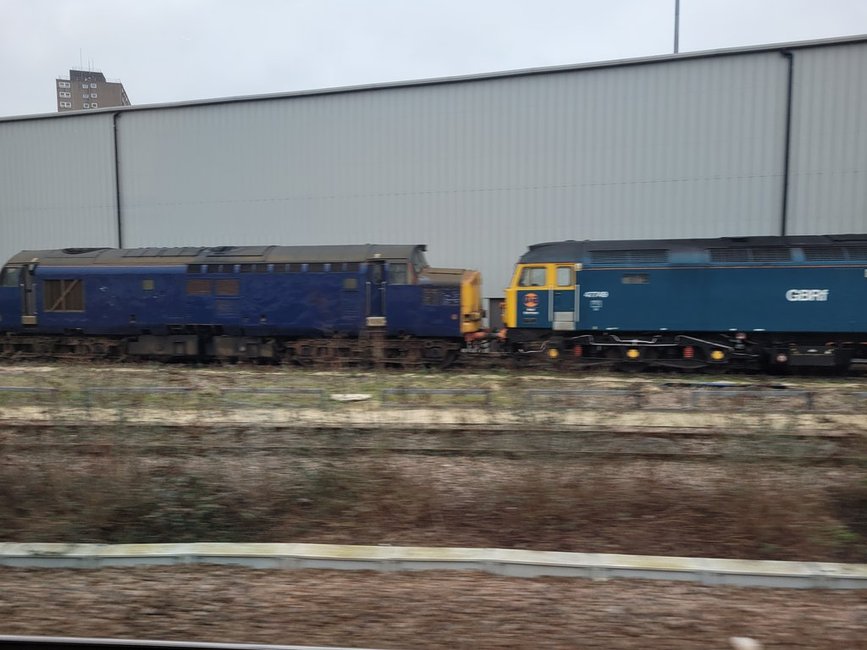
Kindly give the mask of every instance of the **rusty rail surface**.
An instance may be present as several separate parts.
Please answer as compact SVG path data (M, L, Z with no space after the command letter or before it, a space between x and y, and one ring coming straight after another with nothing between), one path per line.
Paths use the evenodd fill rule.
M80 650L92 648L112 648L116 650L167 649L182 650L364 650L359 648L349 648L314 646L245 644L191 642L96 638L28 636L0 635L0 647L7 648L65 650Z

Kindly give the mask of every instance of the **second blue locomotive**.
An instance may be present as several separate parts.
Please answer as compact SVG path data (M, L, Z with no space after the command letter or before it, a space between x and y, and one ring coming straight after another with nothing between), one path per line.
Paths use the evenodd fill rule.
M867 357L867 235L839 235L833 236L759 237L681 240L607 241L565 241L534 245L521 257L506 297L507 342L514 355L541 353L552 359L567 357L589 363L614 362L627 365L690 368L740 364L763 368L808 366L847 367L853 359Z

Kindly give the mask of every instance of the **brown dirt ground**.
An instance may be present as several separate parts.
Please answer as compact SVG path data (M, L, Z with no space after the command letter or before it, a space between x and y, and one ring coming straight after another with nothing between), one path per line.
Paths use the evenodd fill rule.
M513 579L472 572L374 573L370 572L262 570L208 566L80 570L0 569L0 634L56 635L223 642L318 645L381 648L664 648L668 649L729 648L729 636L747 636L760 640L766 648L867 649L867 591L787 590L707 587L684 583L629 580L602 582L580 579Z

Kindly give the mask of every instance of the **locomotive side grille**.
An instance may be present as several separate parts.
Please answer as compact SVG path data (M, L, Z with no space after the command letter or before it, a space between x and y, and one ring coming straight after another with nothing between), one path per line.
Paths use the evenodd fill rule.
M715 248L717 249L710 249L710 258L712 262L725 263L751 262L751 258L747 249Z
M806 246L803 248L805 260L810 261L842 261L846 259L845 249L840 246Z
M84 285L80 279L60 279L58 280L44 280L44 298L45 312L84 312Z
M431 306L441 305L443 299L442 290L438 288L424 287L422 295L422 305Z
M849 246L846 246L845 249L848 254L848 258L851 260L867 261L867 245L853 245Z
M241 293L239 292L240 284L237 279L220 279L216 281L216 296L237 296Z
M669 260L668 251L664 249L648 249L646 250L599 250L590 252L590 256L592 264L605 265L646 264L666 264Z
M758 247L750 249L753 262L787 262L791 260L791 256L790 249L782 247Z
M789 248L783 247L756 247L750 248L745 247L741 248L715 248L709 249L711 262L718 263L757 263L780 262L787 262L791 260L791 253Z
M199 279L187 279L186 291L187 295L200 296L210 296L212 288L211 280Z

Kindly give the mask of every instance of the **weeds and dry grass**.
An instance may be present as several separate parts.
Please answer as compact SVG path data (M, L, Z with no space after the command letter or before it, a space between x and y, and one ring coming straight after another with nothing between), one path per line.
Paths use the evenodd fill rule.
M867 371L861 371L849 377L791 376L785 378L747 375L693 375L659 373L639 375L603 371L570 373L539 370L518 372L505 369L486 370L482 372L423 370L413 372L344 370L332 371L312 371L289 366L194 366L149 363L127 364L96 363L44 364L21 363L0 365L0 384L7 387L34 387L54 389L59 396L0 392L0 406L18 403L23 399L51 406L60 398L69 406L90 402L102 406L98 396L83 394L86 389L142 389L158 387L191 390L193 394L132 395L122 396L113 393L105 399L124 400L119 406L132 408L148 404L157 399L164 407L189 406L190 399L202 398L205 406L223 389L280 389L305 388L320 389L328 393L366 393L380 400L383 390L398 388L448 388L452 389L481 388L491 391L491 406L495 408L512 408L525 406L525 390L540 388L580 390L623 389L655 395L661 391L675 397L687 388L725 380L730 388L744 391L771 390L777 401L786 399L787 391L774 389L784 386L796 392L806 390L824 391L833 398L833 393L865 390ZM276 399L286 402L286 395L269 397L263 393L256 398L267 403ZM707 394L714 403L725 396L725 391L713 391ZM817 409L827 406L818 397ZM613 402L607 406L621 408ZM453 395L443 400L455 400Z
M858 470L834 470L800 467L770 468L739 464L707 466L702 464L594 461L413 458L384 455L378 458L315 460L196 458L142 459L113 452L72 462L62 456L40 455L23 464L7 465L0 474L0 520L3 541L125 543L207 541L307 542L525 548L551 550L795 560L867 561L867 532L864 518L867 484Z
M240 458L202 456L201 443L195 457L143 458L109 440L84 458L43 451L24 460L0 459L0 541L135 542L232 541L290 542L294 541L408 545L509 547L572 551L776 559L867 561L867 482L861 469L818 469L793 465L777 468L736 458L715 465L551 458L530 460L417 458L385 454L373 458L314 460L249 454ZM270 369L197 369L167 366L139 367L17 366L0 368L4 386L50 386L66 395L80 393L85 386L139 387L168 386L193 389L199 397L194 408L209 408L219 388L319 387L329 392L374 393L393 387L484 387L493 391L492 409L514 404L525 388L543 385L580 388L621 386L624 376L565 377L491 372L483 376L435 373L315 373ZM189 407L190 395L169 393L158 396L161 408ZM132 394L127 403L112 405L125 413L150 404L155 396ZM629 386L658 390L665 378L629 378ZM863 379L850 384L833 383L843 391L863 387ZM20 394L9 393L3 399L20 400Z

